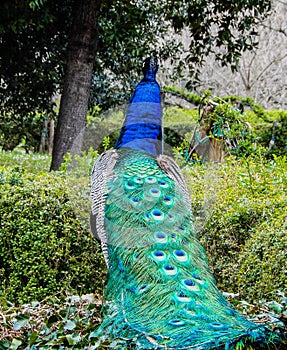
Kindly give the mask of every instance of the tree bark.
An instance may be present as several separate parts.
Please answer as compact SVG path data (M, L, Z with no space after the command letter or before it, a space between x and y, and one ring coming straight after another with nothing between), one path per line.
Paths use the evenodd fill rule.
M52 158L51 170L58 170L63 160L63 156L68 152L73 155L81 152L81 150L88 106L89 95L93 71L93 67L97 46L97 16L100 5L100 1L92 0L75 0L73 8L73 22L67 54L67 63L64 81L57 127L56 127L54 144Z
M54 123L55 125L54 119L51 119L49 125L49 133L48 150L48 154L52 154L54 141L54 128L55 130Z
M39 153L44 153L46 148L46 142L48 126L48 120L46 117L43 124L43 129L41 133L41 140L40 142Z

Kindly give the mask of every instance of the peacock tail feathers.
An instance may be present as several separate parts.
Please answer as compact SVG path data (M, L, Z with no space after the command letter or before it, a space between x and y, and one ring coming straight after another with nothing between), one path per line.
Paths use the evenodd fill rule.
M103 322L93 336L100 336L101 341L111 340L115 349L237 349L266 349L271 344L281 342L280 335L261 325L257 325L246 319L231 307L217 288L212 274L208 266L205 253L196 236L188 192L181 171L172 159L162 154L162 116L160 104L160 91L155 79L157 64L154 59L148 59L144 67L144 78L137 86L130 105L127 111L126 118L114 150L105 152L95 163L91 177L92 183L91 197L93 201L91 219L92 231L101 242L108 268L108 278L104 296Z
M101 330L106 329L111 339L128 339L134 343L137 349L154 349L158 348L173 349L215 349L224 344L227 349L232 349L232 344L243 337L265 339L265 329L250 322L230 307L215 285L214 279L208 267L204 251L196 237L189 205L184 201L184 194L179 187L158 164L157 159L150 154L122 148L117 151L118 155L111 180L106 185L105 222L109 261L108 281L105 293L105 315Z

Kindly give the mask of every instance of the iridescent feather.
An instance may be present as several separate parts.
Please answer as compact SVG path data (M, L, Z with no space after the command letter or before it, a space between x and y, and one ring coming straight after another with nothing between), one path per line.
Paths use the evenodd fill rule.
M173 160L162 154L162 115L160 105L160 89L154 78L158 67L153 57L145 62L144 79L138 84L128 110L125 122L114 150L106 152L95 164L92 176L92 197L93 201L92 216L92 227L99 237L104 248L108 265L108 280L105 292L105 304L103 312L103 321L97 333L103 338L113 340L117 349L131 348L136 349L234 349L241 344L260 344L264 350L269 343L279 341L279 336L263 326L252 323L230 307L218 289L206 261L205 253L196 236L188 193L181 172Z

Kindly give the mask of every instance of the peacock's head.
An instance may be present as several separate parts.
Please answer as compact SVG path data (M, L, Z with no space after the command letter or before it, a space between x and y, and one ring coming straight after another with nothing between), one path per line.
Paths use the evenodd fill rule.
M155 74L157 72L158 68L158 61L156 56L155 54L145 59L144 63L143 70L144 75L146 75L146 73L150 71L154 73Z

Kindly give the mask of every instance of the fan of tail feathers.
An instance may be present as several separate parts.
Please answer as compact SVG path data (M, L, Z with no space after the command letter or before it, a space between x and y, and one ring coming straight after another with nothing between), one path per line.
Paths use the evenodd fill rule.
M162 115L160 99L160 88L155 78L158 67L156 57L146 59L143 70L144 76L136 88L126 113L126 117L118 139L113 150L104 152L96 162L91 175L92 187L91 193L92 203L91 225L92 230L100 241L108 268L108 279L104 295L103 320L101 325L93 334L103 341L110 340L116 349L265 349L274 344L280 347L282 342L279 334L262 325L255 324L246 319L231 307L216 287L214 279L207 264L205 253L196 236L189 197L183 177L176 163L170 157L162 155Z

